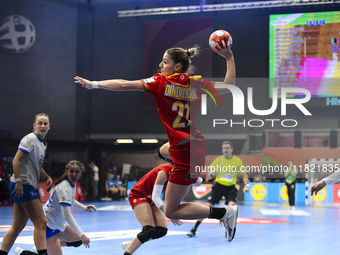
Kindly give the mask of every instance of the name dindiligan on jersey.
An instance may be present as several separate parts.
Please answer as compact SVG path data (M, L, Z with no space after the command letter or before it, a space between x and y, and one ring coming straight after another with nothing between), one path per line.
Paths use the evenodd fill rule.
M179 86L180 85L168 84L165 86L164 96L176 98L183 99L191 100L198 99L196 91L196 88Z

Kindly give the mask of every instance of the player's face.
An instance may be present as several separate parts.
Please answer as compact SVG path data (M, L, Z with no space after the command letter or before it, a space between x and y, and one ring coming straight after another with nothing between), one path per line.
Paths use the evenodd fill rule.
M232 156L233 148L229 145L231 144L223 144L222 147L222 152L224 156L224 157L229 158Z
M77 181L78 181L81 176L82 171L80 167L77 165L72 165L67 171L67 176L69 181L74 185L75 185Z
M45 116L39 116L36 121L33 125L35 133L40 137L38 138L44 139L45 136L48 132L50 128L49 119Z
M171 75L175 73L175 69L176 65L172 59L170 57L168 53L165 53L163 57L162 61L159 65L159 66L161 70L161 74L165 76L167 76Z

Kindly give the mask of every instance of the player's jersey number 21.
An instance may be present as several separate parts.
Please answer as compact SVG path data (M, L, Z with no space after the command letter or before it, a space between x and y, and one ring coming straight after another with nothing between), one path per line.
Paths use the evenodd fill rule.
M177 113L177 115L173 123L173 127L174 129L183 128L189 127L191 125L191 121L189 120L190 112L190 105L188 101L185 105L182 101L175 101L172 105L172 111L178 112Z

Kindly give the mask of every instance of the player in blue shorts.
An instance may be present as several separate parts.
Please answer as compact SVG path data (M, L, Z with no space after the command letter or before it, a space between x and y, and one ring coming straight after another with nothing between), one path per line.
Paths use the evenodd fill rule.
M35 115L33 127L33 132L27 135L21 140L17 151L12 163L13 165L13 174L10 180L11 182L9 187L12 199L14 203L13 212L13 220L12 225L5 235L1 244L0 255L7 255L20 232L24 229L29 218L34 223L34 242L37 248L39 255L47 255L45 230L46 226L46 219L43 212L40 199L37 190L39 179L44 179L49 186L53 184L51 177L47 175L43 168L43 162L47 145L45 137L50 128L49 116L43 113Z

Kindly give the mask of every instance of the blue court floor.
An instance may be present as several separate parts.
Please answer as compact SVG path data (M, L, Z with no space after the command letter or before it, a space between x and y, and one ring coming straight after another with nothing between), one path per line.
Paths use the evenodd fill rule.
M169 233L166 237L146 243L134 254L155 254L159 255L164 254L178 255L183 254L208 255L217 254L257 255L290 254L340 254L339 242L340 222L340 207L325 207L299 206L293 211L288 210L288 207L278 206L239 204L239 214L237 232L234 240L228 244L224 236L224 228L219 226L217 221L208 220L200 225L196 237L190 238L186 234L193 226L194 221L185 223L181 226L175 226L168 222ZM115 201L111 202L95 202L98 211L93 213L73 209L74 217L91 241L89 250L82 246L78 248L63 248L63 254L67 255L76 254L94 254L103 255L124 253L121 243L129 240L139 232L141 227L127 201ZM29 220L26 230L21 233L9 254L14 254L14 249L18 246L25 249L32 249L33 243L33 236L32 224ZM8 226L12 223L12 207L0 207L0 244Z

